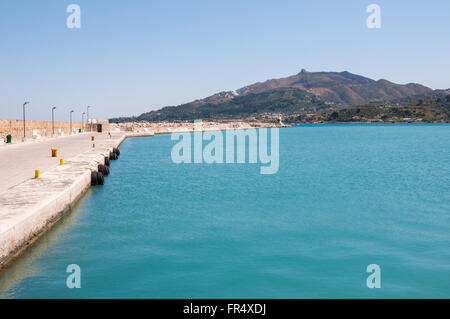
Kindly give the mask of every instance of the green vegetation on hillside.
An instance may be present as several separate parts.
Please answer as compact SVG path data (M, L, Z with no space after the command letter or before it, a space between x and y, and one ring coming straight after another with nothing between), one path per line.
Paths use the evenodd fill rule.
M257 94L250 94L239 96L225 102L215 104L211 103L207 103L199 105L193 102L176 107L166 107L159 110L143 114L133 119L136 121L164 121L183 120L240 118L267 113L281 113L285 114L307 112L316 112L327 108L326 104L320 100L313 94L297 88L282 88L272 90ZM113 119L110 121L119 121L122 119Z
M450 95L435 99L430 98L426 99L421 99L408 105L402 106L368 105L323 112L314 114L303 114L293 117L289 117L285 120L292 123L304 122L302 123L321 122L450 122Z

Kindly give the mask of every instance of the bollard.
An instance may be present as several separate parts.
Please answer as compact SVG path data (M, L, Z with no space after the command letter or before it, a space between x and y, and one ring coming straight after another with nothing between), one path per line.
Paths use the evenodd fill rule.
M95 139L95 137L93 136L91 136L91 140L94 141Z
M40 179L40 170L35 170L35 179Z
M61 158L60 161L60 165L63 166L64 164L64 159Z
M52 157L57 157L57 149L56 148L52 148L51 150L52 154Z

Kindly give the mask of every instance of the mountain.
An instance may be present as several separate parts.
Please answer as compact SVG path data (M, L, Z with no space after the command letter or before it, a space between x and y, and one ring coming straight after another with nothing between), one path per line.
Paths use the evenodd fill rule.
M397 84L383 79L377 81L345 71L341 72L308 72L304 69L299 73L292 76L260 82L232 91L221 92L208 97L177 106L165 107L159 110L149 112L133 118L123 118L111 119L111 121L145 120L152 121L177 120L191 120L199 118L226 118L241 117L266 113L306 113L329 109L340 109L359 105L392 103L396 104L407 103L413 100L426 97L432 95L443 96L446 91L438 92L419 84L412 83L404 85Z

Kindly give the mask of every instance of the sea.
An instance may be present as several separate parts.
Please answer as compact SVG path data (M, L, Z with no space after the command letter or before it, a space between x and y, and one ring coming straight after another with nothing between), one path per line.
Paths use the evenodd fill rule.
M0 298L11 298L290 298L450 298L450 124L311 124L279 129L279 168L275 174L261 174L261 163L174 163L171 153L176 142L168 135L127 139L121 146L119 160L112 162L105 185L94 187L49 231L0 274ZM73 278L73 264L78 267L79 288L69 288ZM376 280L379 288L372 285Z

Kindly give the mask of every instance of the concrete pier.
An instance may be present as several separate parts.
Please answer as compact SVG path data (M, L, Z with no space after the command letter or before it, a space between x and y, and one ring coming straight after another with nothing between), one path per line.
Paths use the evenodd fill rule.
M66 211L70 209L91 185L91 170L97 170L98 164L104 164L104 159L114 147L118 147L127 135L133 135L132 133L116 132L109 137L108 133L83 134L30 144L12 145L0 150L0 159L2 175L0 190L0 267L29 244L37 236L42 233L61 217ZM51 147L57 147L61 156L65 159L65 165L59 166L59 157L51 158ZM41 169L40 179L33 179L35 169ZM91 142L91 135L95 135L95 141Z
M84 133L63 137L13 145L3 145L0 149L0 170L2 175L0 179L0 269L4 266L50 227L72 207L91 185L91 171L97 170L99 164L104 164L104 159L114 148L119 146L128 137L152 136L156 134L166 134L177 131L192 132L195 128L193 123L171 123L143 124L139 123L132 126L122 125L111 125L111 136L107 133ZM263 123L258 124L234 123L218 124L220 123L204 123L200 130L212 130L243 129L263 127L281 127L278 125ZM58 148L58 157L51 157L51 148ZM34 179L34 170L40 170L40 179ZM60 167L59 162L60 157L64 159L65 164ZM95 140L90 140L93 135Z
M34 175L34 170L39 170L43 173L53 168L59 164L59 157L67 160L77 155L84 153L93 149L91 140L91 136L95 137L96 148L100 149L110 142L107 134L91 133L79 134L38 141L8 145L2 145L0 148L0 170L1 174L0 185L0 194L4 193L8 189L25 181ZM59 155L55 158L51 158L51 148L56 148ZM122 135L125 133L116 133L113 134L114 140L118 134Z

